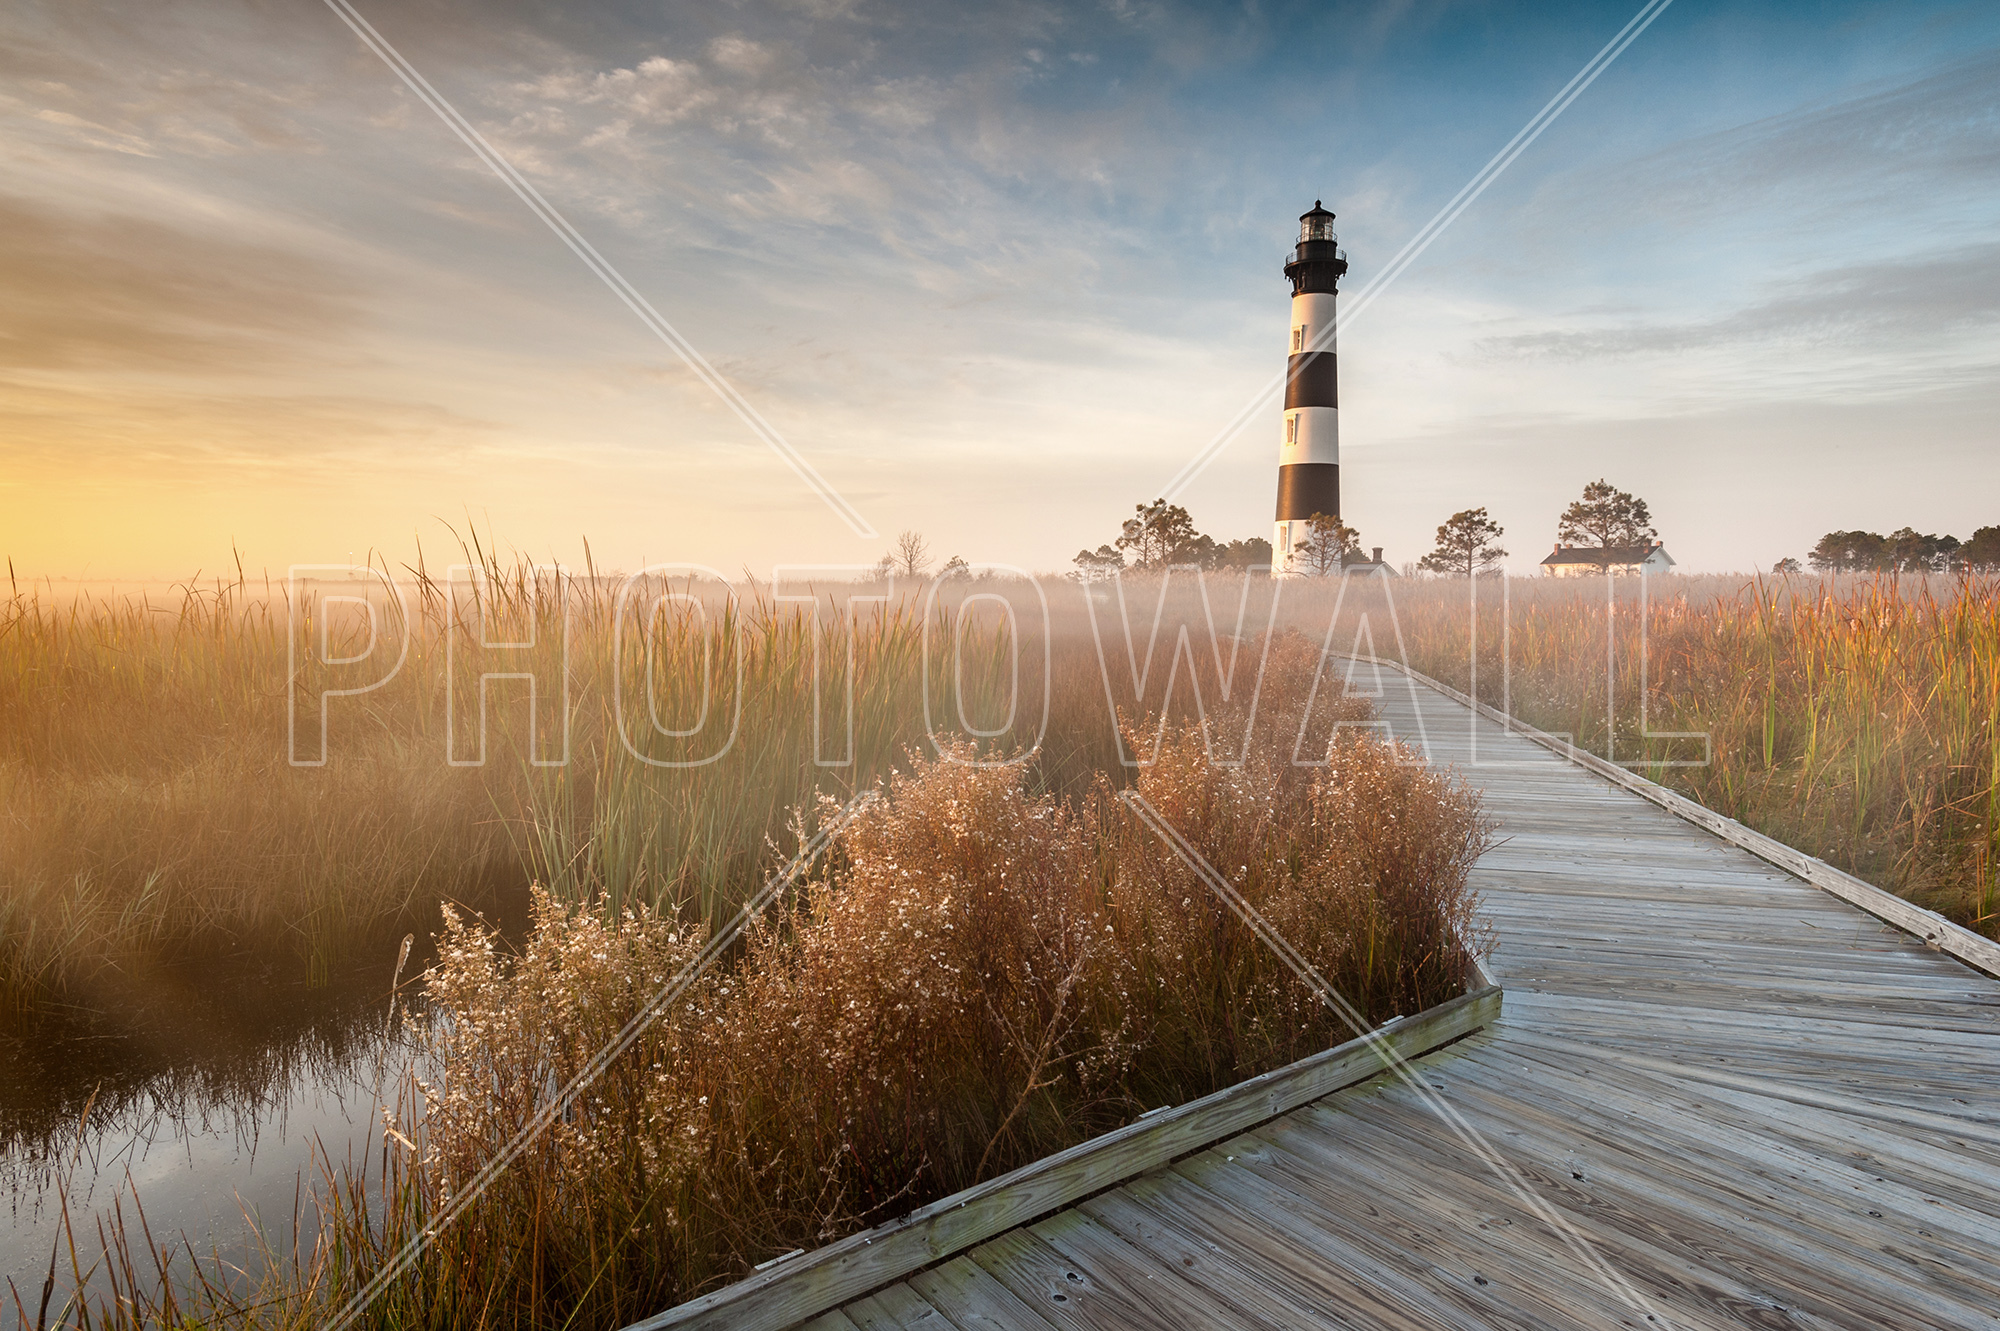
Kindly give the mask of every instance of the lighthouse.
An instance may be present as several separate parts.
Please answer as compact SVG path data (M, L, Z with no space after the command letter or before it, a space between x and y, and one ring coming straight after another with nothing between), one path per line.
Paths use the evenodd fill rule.
M1297 545L1309 536L1309 520L1316 514L1340 516L1338 406L1335 331L1337 284L1349 267L1332 225L1336 217L1316 200L1312 210L1301 216L1298 244L1283 269L1292 286L1288 367L1280 448L1276 511L1272 541L1274 571L1291 572Z

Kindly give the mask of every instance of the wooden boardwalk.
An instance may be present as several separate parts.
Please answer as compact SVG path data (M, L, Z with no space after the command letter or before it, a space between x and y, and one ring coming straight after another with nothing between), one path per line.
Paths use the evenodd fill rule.
M1403 739L1425 738L1432 761L1462 765L1505 837L1475 870L1497 945L1488 963L1507 992L1498 1024L1415 1065L1476 1137L1467 1139L1412 1088L1385 1076L1337 1094L997 1238L808 1323L813 1331L889 1328L1110 1331L1114 1328L1996 1327L2000 1308L2000 983L1483 719L1472 766L1471 712L1386 670L1380 708ZM1505 1164L1480 1159L1481 1139Z

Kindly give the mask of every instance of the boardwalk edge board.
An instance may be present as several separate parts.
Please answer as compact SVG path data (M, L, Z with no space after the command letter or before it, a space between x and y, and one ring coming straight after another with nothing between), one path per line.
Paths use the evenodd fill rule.
M1357 654L1349 659L1390 667L1502 726L1507 732L1527 738L1572 763L1594 773L1872 915L1989 976L2000 978L2000 945L1927 910L1684 797L1620 765L1576 747L1571 741L1549 734L1394 660Z
M1022 1225L1336 1092L1380 1075L1390 1064L1377 1041L1405 1060L1418 1058L1490 1025L1501 1013L1503 992L1475 954L1467 993L1315 1055L1173 1108L1159 1110L1123 1127L915 1210L906 1216L763 1269L732 1285L631 1325L625 1331L732 1328L742 1331L783 1331Z

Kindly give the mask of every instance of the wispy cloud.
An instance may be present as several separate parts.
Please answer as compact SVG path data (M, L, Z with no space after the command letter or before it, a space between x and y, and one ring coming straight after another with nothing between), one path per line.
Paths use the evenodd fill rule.
M963 553L1051 563L1104 538L1166 456L1197 446L1281 362L1285 291L1277 260L1296 214L1320 194L1337 210L1359 284L1609 35L1547 6L1345 2L1228 8L1169 0L947 7L902 0L761 0L667 7L630 0L558 11L526 0L374 7L356 3L783 430L881 507L885 528L948 522ZM615 560L660 553L663 527L714 563L846 556L807 516L767 458L343 28L321 12L211 0L172 7L20 0L0 22L0 466L28 459L48 478L86 469L146 505L153 480L202 472L324 478L341 463L406 478L377 496L400 525L490 500L498 526L525 543L586 530ZM1793 406L1864 397L1921 423L1905 447L1946 449L1977 490L1950 402L2000 358L2000 21L1966 8L1837 0L1835 18L1681 6L1451 233L1342 346L1343 406L1357 524L1398 559L1418 553L1443 514L1525 485L1553 509L1603 454L1654 457L1660 440L1729 414L1732 446L1764 437L1777 463L1803 456L1802 434L1771 424ZM1260 532L1270 513L1276 417L1205 475L1195 517L1224 536ZM1672 491L1702 483L1668 466L1647 487L1659 512L1714 513ZM1677 558L1701 568L1732 534L1675 526ZM202 538L190 528L156 556L167 572ZM320 533L349 522L352 496L325 508ZM1813 471L1829 496L1854 477Z
M1573 362L1758 346L1867 348L1893 344L1903 353L1920 346L1952 345L1964 332L2000 326L2000 244L1989 243L1918 258L1832 267L1809 276L1773 282L1764 296L1720 317L1684 322L1640 323L1535 332L1484 338L1474 344L1476 351L1489 360L1548 359ZM1578 320L1598 322L1585 313Z
M1815 104L1686 136L1650 151L1550 171L1516 213L1514 231L1536 257L1574 252L1578 242L1631 244L1634 238L1685 236L1694 245L1719 229L1791 241L1790 262L1812 267L1873 252L1900 255L1936 242L1932 227L1944 226L1946 243L1970 203L1991 199L2000 183L2000 47L1965 56L1915 77L1879 79L1815 99ZM1696 247L1690 261L1709 257Z
M313 256L212 232L203 234L141 216L72 214L21 198L0 197L0 309L0 370L197 371L205 374L248 375L276 361L318 359L357 325L365 285L360 277Z

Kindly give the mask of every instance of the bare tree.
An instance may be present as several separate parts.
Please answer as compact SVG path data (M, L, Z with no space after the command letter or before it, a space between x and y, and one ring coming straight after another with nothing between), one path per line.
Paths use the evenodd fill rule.
M1345 525L1336 517L1315 513L1308 521L1309 537L1294 546L1295 567L1319 577L1340 571L1347 556L1358 552L1359 532Z
M926 539L916 530L904 530L898 537L891 557L896 572L912 578L918 577L931 561Z
M1457 512L1436 529L1436 548L1419 562L1419 568L1427 572L1470 577L1506 558L1508 551L1493 543L1505 530L1490 519L1486 507Z

